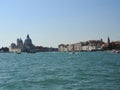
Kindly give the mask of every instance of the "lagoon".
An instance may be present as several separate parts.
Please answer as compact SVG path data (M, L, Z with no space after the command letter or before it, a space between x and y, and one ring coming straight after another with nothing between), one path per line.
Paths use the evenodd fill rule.
M0 90L119 90L120 86L120 54L113 53L107 52L79 52L74 54L70 54L67 52L39 52L41 53L30 54L24 53L20 54L12 53L0 53Z

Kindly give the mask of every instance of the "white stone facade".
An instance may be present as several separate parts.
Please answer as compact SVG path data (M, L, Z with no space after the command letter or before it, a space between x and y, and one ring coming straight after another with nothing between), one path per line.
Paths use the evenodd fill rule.
M77 52L82 51L93 51L100 50L101 49L101 45L102 45L100 40L91 40L89 41L83 42L72 44L71 44L67 45L69 44L65 45L63 44L59 45L59 51L70 51L68 52L75 51Z

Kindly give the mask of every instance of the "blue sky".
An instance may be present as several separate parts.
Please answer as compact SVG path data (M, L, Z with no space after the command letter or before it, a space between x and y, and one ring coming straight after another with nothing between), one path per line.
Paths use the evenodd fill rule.
M20 37L24 40L25 39L27 34L31 34L30 35L33 41L33 44L38 45L51 47L57 47L58 44L65 43L73 43L94 39L98 39L103 38L104 41L106 41L108 36L110 36L111 40L120 40L120 0L1 0L0 3L0 47L3 46L9 46L12 42L16 42L16 39Z

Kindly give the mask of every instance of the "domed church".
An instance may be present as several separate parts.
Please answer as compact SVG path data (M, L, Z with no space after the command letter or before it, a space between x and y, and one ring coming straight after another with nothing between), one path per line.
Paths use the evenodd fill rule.
M32 41L29 35L30 34L28 34L24 42L24 44L21 38L19 39L18 37L17 41L17 45L14 43L12 43L9 49L10 52L17 52L18 50L22 52L25 52L32 53L36 52L35 46L32 44Z
M31 52L29 53L33 52L36 52L35 47L32 43L32 41L30 37L29 36L28 34L24 42L24 47L23 51L26 52Z
M28 34L27 37L25 40L24 45L29 46L33 45L32 42L31 38L30 38Z

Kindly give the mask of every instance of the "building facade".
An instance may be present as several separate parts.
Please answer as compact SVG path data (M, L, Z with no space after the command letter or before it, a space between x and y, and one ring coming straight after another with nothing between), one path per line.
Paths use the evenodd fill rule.
M58 47L58 50L61 52L67 52L68 50L68 45L62 44L61 43Z
M28 34L25 40L23 44L23 42L21 38L19 39L18 37L17 41L17 45L14 43L11 44L9 48L9 51L12 52L21 52L19 51L24 52L28 52L29 53L36 52L35 46L32 44L32 41L30 37L29 36Z
M60 52L61 51L66 51L70 52L75 51L75 52L86 51L94 51L101 50L102 49L101 45L102 47L102 41L100 40L89 40L89 41L72 44L66 44L68 45L63 44L60 44L58 47Z

